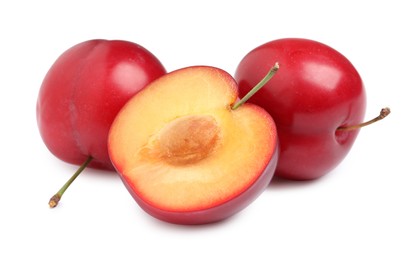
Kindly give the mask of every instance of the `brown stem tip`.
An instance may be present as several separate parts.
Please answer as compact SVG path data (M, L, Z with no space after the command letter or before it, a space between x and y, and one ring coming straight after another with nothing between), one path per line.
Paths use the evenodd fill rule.
M54 194L56 195L52 196L49 202L50 209L51 208L55 208L58 204L59 200L60 202L61 196L58 194Z
M390 108L386 107L387 108L383 108L381 111L379 116L381 120L382 119L389 115L391 112Z

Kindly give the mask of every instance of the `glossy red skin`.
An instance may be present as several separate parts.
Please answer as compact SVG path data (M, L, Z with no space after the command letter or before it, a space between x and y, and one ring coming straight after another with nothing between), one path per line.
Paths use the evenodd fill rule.
M126 181L123 177L122 179L124 184L132 196L142 209L152 216L156 218L173 224L192 225L205 224L217 222L225 219L237 213L247 207L251 203L263 192L270 182L274 175L279 153L278 144L271 157L264 170L256 181L243 192L237 196L226 202L217 206L208 209L188 212L179 212L162 210L149 204L140 197Z
M294 180L307 180L319 178L333 169L344 159L355 141L359 130L349 131L336 131L339 126L355 125L363 121L366 105L366 95L361 77L349 60L331 47L315 41L304 39L289 38L271 41L256 48L246 55L240 63L236 71L235 76L239 86L239 96L243 96L264 77L275 62L279 63L280 69L268 83L248 101L264 108L269 112L276 122L279 139L281 146L281 154L276 171L277 176Z
M114 118L126 101L152 81L166 73L164 67L154 55L144 48L134 43L125 41L111 41L98 39L80 43L67 50L54 63L46 75L39 92L36 110L38 126L42 139L50 151L58 158L69 163L80 165L90 156L94 157L88 167L115 170L108 155L107 140L109 130Z

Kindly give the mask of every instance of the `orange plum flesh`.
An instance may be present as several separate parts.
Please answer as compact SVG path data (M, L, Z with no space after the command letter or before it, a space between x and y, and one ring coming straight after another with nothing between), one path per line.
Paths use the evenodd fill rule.
M260 195L272 178L278 155L278 143L275 124L270 115L260 107L247 103L232 111L231 105L238 99L237 84L227 72L213 67L197 66L177 70L157 79L136 95L122 108L111 127L108 143L110 158L132 196L143 209L154 217L169 222L180 224L201 224L219 221L236 213L244 208Z

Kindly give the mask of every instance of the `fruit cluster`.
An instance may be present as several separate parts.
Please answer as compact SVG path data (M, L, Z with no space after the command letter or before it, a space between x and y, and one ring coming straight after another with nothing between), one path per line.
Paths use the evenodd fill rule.
M201 224L222 220L245 208L263 192L275 174L285 179L306 180L318 178L329 172L341 162L352 146L361 127L385 117L390 111L387 107L373 120L363 123L366 106L365 90L360 76L350 61L337 51L322 43L306 39L289 38L271 41L250 51L238 65L234 78L222 69L206 66L192 66L167 73L160 61L146 49L134 43L125 41L90 40L74 46L62 54L49 70L42 84L37 101L37 120L42 139L50 151L61 160L82 166L50 201L50 206L55 207L65 191L85 167L116 170L132 196L145 211L158 219L179 224Z

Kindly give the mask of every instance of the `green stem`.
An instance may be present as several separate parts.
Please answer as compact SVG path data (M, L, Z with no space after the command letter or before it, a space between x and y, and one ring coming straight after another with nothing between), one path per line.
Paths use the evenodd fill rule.
M232 110L234 110L238 108L246 102L268 82L275 74L278 70L279 69L279 65L277 61L275 64L270 70L267 75L240 100L237 102L232 106Z
M350 131L354 130L359 129L366 126L374 123L383 119L390 114L391 111L390 108L386 107L386 108L381 109L380 114L376 117L368 121L357 125L349 126L343 126L338 128L337 130L340 131Z
M60 200L64 193L67 189L72 183L79 175L88 165L93 159L93 157L89 156L86 160L78 169L73 175L62 187L50 200L49 203L50 208L53 208L57 206Z

